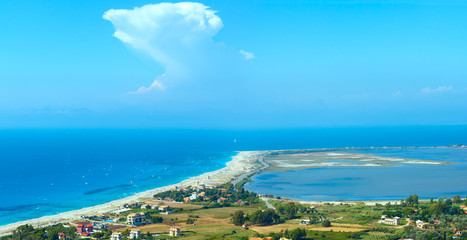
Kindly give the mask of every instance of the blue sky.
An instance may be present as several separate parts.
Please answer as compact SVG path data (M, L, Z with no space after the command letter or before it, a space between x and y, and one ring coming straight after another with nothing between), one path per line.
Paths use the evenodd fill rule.
M180 4L152 1L121 1L117 0L87 1L39 0L35 1L5 0L0 3L0 128L96 127L127 127L132 128L161 127L269 127L467 124L467 14L467 5L459 1L203 1Z

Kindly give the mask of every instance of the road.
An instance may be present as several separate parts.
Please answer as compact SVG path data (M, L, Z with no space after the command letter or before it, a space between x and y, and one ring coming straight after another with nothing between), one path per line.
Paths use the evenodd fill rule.
M264 163L264 158L265 154L263 154L258 157L258 163L259 161L262 165L263 166L259 168L254 170L255 171L245 173L240 176L232 181L231 183L234 185L235 185L245 178L249 176L250 175L255 174L269 167L269 164L265 162ZM264 197L260 197L265 203L266 204L268 208L275 210L277 209L268 202L268 198Z
M258 161L263 165L262 167L254 170L255 171L245 173L230 182L234 185L234 186L242 180L250 175L254 173L256 173L269 167L269 164L263 161L265 155L263 154L258 157Z
M268 202L269 199L265 197L260 197L265 203L266 204L268 208L275 210L277 209Z

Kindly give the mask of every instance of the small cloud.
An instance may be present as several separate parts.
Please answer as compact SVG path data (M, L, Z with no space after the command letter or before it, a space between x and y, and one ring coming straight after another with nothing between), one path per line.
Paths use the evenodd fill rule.
M253 53L248 52L244 50L240 50L239 52L241 52L239 53L245 57L245 59L249 60L250 59L254 59L255 57Z
M440 92L452 91L453 90L452 86L438 86L440 87L436 88L433 89L429 87L424 88L420 91L423 93L428 94Z
M393 93L394 96L398 96L402 95L402 91L400 90L397 91Z
M159 79L165 77L165 74L164 74L159 77L157 77L149 87L146 87L142 86L135 91L127 93L130 94L142 94L153 91L158 90L165 90L166 88L160 81Z

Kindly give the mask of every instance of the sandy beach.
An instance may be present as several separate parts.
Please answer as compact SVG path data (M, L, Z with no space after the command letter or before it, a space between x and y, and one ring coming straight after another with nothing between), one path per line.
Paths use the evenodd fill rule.
M382 167L395 163L415 164L426 165L437 165L452 164L448 162L388 157L382 157L366 154L342 152L321 152L314 150L270 150L268 151L242 151L232 157L232 160L226 163L226 167L215 171L205 173L174 184L146 191L127 197L102 204L62 213L18 222L2 226L0 226L0 236L8 235L19 226L28 224L34 227L40 227L62 223L80 219L84 216L95 215L120 210L124 204L144 201L153 198L154 194L178 188L185 188L191 186L197 186L203 184L208 187L222 184L228 182L237 183L245 177L253 173L263 171L280 171L303 168L328 167L349 167L353 166ZM367 205L385 204L389 202L392 204L399 202L394 200L366 201L305 201L299 200L298 202L305 204L320 204L329 203L336 204L345 203L352 204L363 203ZM337 163L335 159L341 160ZM267 161L262 160L267 157Z
M226 163L226 167L215 171L209 172L203 174L183 181L178 183L146 191L124 198L98 205L62 213L18 222L2 226L0 226L0 236L7 235L13 231L19 226L27 224L37 227L41 227L79 219L83 216L100 214L117 210L125 204L143 201L152 198L154 194L177 188L181 188L203 184L207 186L214 186L228 182L233 179L256 170L261 165L257 160L260 155L264 153L259 151L242 151L232 158L232 160Z

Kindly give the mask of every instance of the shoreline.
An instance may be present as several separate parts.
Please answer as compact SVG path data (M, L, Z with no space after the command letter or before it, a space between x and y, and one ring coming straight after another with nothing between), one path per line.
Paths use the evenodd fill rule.
M240 181L247 176L259 174L272 167L270 162L263 162L264 156L274 153L284 153L296 151L320 152L341 151L369 150L390 149L406 149L429 148L457 148L450 146L435 146L433 147L386 147L364 148L333 148L311 149L266 150L260 151L236 151L237 155L232 156L230 161L226 162L223 168L192 177L174 184L159 187L105 203L66 212L16 222L0 226L0 237L11 234L18 226L28 224L34 227L43 227L60 223L63 223L79 219L83 216L90 215L95 215L119 210L124 204L138 202L153 198L154 194L170 190L203 184L209 187L216 186L228 182L234 183ZM366 205L385 204L388 202L395 203L399 200L370 200L348 201L309 201L297 199L293 199L294 201L312 204L319 204L330 203L334 204L345 203L351 204L362 203ZM286 171L287 169L277 171Z
M257 159L265 152L259 151L242 151L237 153L229 162L227 162L225 167L221 169L205 173L182 181L177 183L145 191L126 197L97 205L69 211L57 214L44 216L37 218L21 221L1 226L0 227L0 237L6 235L10 234L19 226L27 224L31 225L34 227L43 227L60 223L81 219L81 216L92 215L96 215L101 213L105 213L117 210L124 204L137 202L149 199L155 194L177 188L181 188L203 184L207 186L214 186L219 185L245 174L250 174L258 169Z

